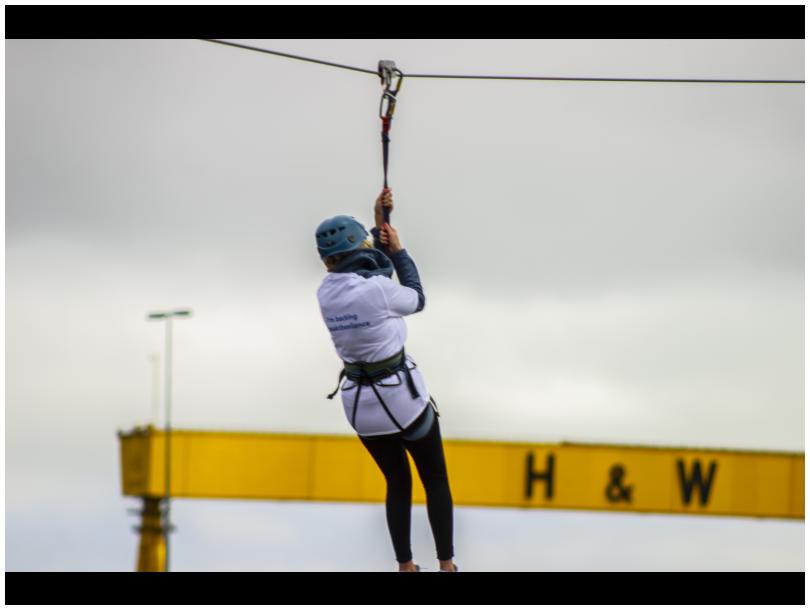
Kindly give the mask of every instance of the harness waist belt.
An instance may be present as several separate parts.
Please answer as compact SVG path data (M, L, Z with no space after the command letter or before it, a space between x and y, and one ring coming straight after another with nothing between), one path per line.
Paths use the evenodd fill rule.
M385 360L373 363L354 363L344 362L344 370L348 378L357 381L378 379L393 374L405 364L405 354L404 348L400 352Z
M337 386L333 392L326 397L331 400L340 389L341 383L344 377L356 382L357 388L355 395L352 417L352 424L354 428L360 390L363 385L370 386L382 407L388 416L400 431L405 430L393 416L374 385L376 381L402 371L412 398L415 399L420 397L410 370L407 365L407 360L404 348L395 355L385 360L373 363L354 362L356 363L343 362L344 366L340 372Z

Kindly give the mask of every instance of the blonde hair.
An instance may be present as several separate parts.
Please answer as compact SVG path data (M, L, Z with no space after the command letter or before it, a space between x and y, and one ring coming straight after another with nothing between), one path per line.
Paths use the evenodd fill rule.
M332 272L337 265L347 256L358 249L369 248L373 248L373 244L370 239L367 238L361 243L359 247L354 250L333 255L326 257L323 261L328 271Z

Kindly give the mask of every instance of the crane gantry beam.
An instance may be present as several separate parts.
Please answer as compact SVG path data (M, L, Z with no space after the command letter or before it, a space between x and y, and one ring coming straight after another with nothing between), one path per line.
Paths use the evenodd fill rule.
M466 506L574 509L804 519L804 453L564 443L548 444L445 439L444 445L454 504ZM385 499L385 479L356 436L172 430L171 497L274 500L381 502ZM165 493L164 432L151 426L120 434L123 495L159 498ZM419 484L414 485L414 502L424 502L424 491Z

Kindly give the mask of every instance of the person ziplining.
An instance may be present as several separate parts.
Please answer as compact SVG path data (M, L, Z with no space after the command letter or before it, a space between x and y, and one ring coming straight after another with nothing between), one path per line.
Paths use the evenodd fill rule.
M328 272L317 291L322 316L343 365L336 390L327 396L331 399L340 391L346 418L386 478L386 515L389 532L400 571L420 571L420 566L414 563L410 542L412 491L411 473L406 451L412 456L426 493L428 516L434 538L441 573L459 571L453 561L453 507L436 405L417 366L404 347L407 333L404 317L423 311L425 298L416 264L401 244L398 233L389 223L394 198L387 179L389 134L402 75L391 61L380 61L379 72L384 89L380 105L383 151L383 189L374 204L375 227L371 229L372 242L364 226L352 216L340 215L324 220L315 231L317 250ZM400 284L391 279L395 271Z
M404 347L407 332L404 317L423 310L425 299L416 265L401 244L396 230L389 224L394 198L388 184L389 143L392 120L403 78L457 79L499 81L642 83L744 85L783 85L804 84L804 80L768 79L570 76L402 73L391 60L379 61L377 71L223 40L203 39L208 42L378 76L384 88L380 102L379 117L382 121L383 190L374 205L375 227L371 229L372 242L364 226L351 215L338 215L323 221L316 230L316 248L328 272L317 290L321 313L343 365L336 390L327 397L331 399L340 391L347 419L386 478L386 519L400 571L419 571L410 548L411 479L407 453L412 456L426 492L428 513L441 571L458 571L453 561L453 503L447 475L436 404L427 391L423 377ZM394 271L400 283L392 280Z

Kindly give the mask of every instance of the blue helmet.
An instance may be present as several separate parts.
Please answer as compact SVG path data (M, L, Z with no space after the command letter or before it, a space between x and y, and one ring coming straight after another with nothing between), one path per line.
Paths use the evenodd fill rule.
M359 248L364 241L368 233L361 223L347 215L339 215L323 221L316 230L316 240L318 251L322 259L337 254L351 251Z

